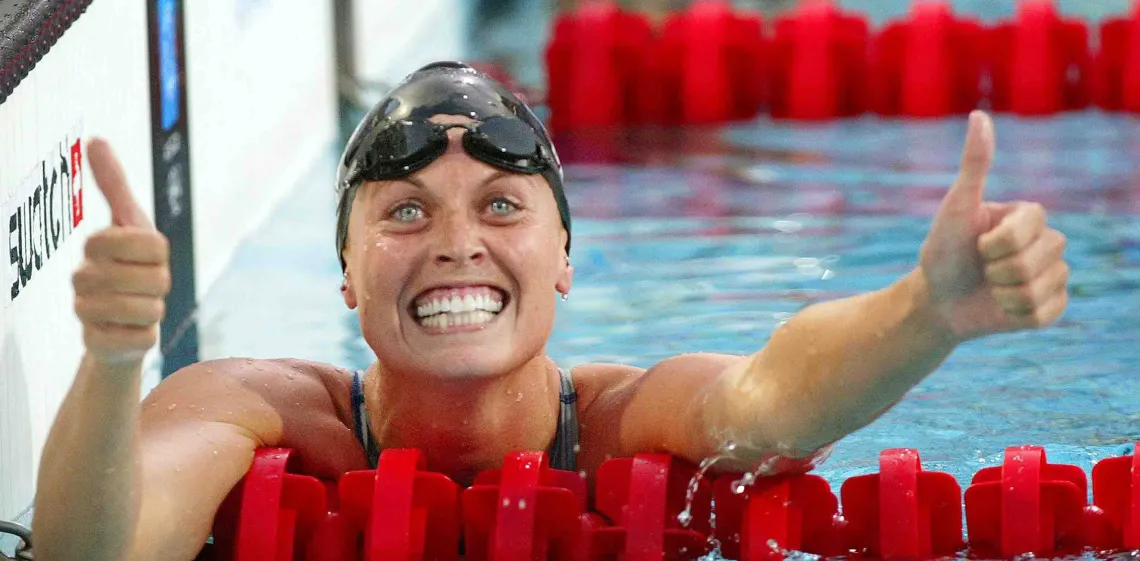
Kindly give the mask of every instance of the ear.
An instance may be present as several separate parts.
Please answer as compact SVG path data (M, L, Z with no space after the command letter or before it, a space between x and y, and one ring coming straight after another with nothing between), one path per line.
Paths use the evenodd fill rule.
M570 262L569 257L564 255L564 260L557 277L555 287L557 291L563 295L568 295L572 286L574 269Z
M341 288L342 296L346 305L350 309L356 309L358 303L356 295L351 283L348 273L346 269L342 282Z

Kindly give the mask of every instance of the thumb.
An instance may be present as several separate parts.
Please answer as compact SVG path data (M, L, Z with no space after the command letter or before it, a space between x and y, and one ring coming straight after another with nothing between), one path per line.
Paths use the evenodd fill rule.
M968 212L979 208L983 200L983 194L987 175L994 156L995 143L992 119L984 111L972 111L969 117L969 124L962 152L959 173L953 185L944 198L943 206L955 210Z
M88 142L88 161L98 187L110 205L113 223L119 226L129 226L153 229L153 225L144 210L138 205L129 188L123 168L108 142L101 138L94 138Z

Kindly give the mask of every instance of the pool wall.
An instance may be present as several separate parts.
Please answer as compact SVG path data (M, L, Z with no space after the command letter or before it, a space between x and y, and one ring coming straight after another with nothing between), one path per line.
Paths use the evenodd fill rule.
M419 63L461 54L463 3L456 0L366 2L290 0L212 0L208 2L100 0L30 0L6 4L0 30L24 43L0 49L0 202L4 255L0 279L0 519L28 521L42 446L83 353L81 327L75 315L71 276L81 262L86 237L110 224L110 213L86 166L86 140L93 136L108 137L124 165L135 197L171 241L174 284L160 346L146 360L143 391L150 391L164 373L209 355L199 349L197 303L228 265L237 246L272 213L278 202L329 153L337 134L338 61L349 60L359 79L388 84ZM350 39L334 37L340 13L356 22ZM25 56L24 71L8 62ZM413 50L430 37L431 49ZM4 536L0 536L0 551L9 551Z

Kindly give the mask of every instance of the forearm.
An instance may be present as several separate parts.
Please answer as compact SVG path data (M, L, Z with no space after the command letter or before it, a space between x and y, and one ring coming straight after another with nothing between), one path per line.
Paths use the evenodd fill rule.
M787 455L808 454L868 424L904 396L906 392L939 366L958 343L927 306L926 282L918 269L883 290L849 298L817 304L802 311L774 333L768 345L740 367L726 374L720 382L722 411L711 419L713 433L759 450L774 450Z
M100 367L89 357L85 357L74 382L53 425L46 443L40 469L34 523L37 556L50 561L65 559L125 559L137 521L141 498L141 489L137 438L139 419L140 367L136 364L112 367Z

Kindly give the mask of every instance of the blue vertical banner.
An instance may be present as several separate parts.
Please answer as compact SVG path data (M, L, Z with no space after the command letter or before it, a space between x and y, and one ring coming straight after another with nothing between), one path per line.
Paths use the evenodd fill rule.
M156 0L158 68L159 73L157 77L160 85L160 106L162 129L167 132L178 122L181 115L181 87L180 66L178 57L181 35L178 31L180 0Z
M187 365L198 361L198 337L193 238L187 93L183 0L149 0L148 8L153 169L156 227L169 239L172 287L166 303L166 315L161 325L160 348L163 358L162 372L164 377Z

